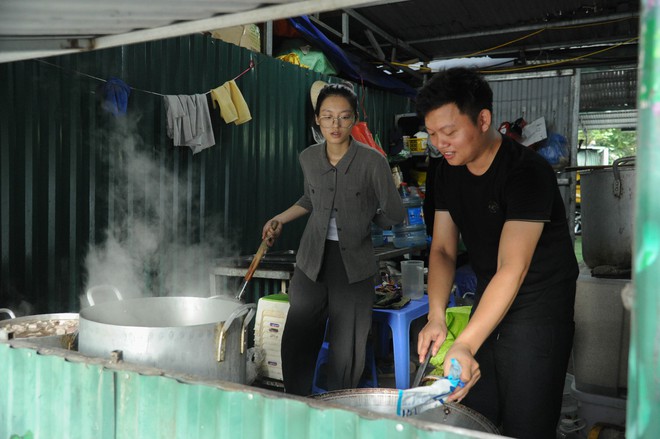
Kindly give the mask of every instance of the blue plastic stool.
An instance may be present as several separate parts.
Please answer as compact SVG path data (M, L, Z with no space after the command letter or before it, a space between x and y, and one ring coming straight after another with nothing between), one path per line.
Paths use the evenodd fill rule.
M467 294L473 294L476 292L477 284L477 280L476 275L472 268L468 263L456 269L454 281L457 290L456 292L459 297L462 297Z
M400 309L388 309L374 308L373 311L372 321L381 325L380 332L380 353L385 352L389 340L387 331L381 330L385 322L391 329L392 334L395 376L395 384L398 389L405 389L409 388L410 382L410 325L412 321L427 314L429 310L428 296L425 294L421 299L413 300Z
M378 387L376 362L372 344L368 340L366 348L366 355L365 362L371 369L371 378L363 378L358 385L358 387L363 388L367 387L372 388ZM312 393L316 394L328 392L327 390L320 387L319 379L320 377L320 370L323 364L327 363L329 352L329 342L324 341L318 355L316 365L312 386Z
M453 288L449 300L448 307L460 306L465 304L465 299L471 296L473 300L476 291L477 283L476 275L470 265L466 264L456 269Z

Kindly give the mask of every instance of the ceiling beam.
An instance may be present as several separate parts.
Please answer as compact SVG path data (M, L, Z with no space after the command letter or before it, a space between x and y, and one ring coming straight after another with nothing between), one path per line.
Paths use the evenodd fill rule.
M315 16L311 15L309 17L312 22L327 31L339 38L344 39L344 34L334 29L330 26L323 22ZM353 40L352 41L349 36L348 40L348 44L352 45L361 51L375 58L376 55L364 46Z
M365 47L354 41L349 39L349 42L351 46L355 47L364 53L367 54L380 62L389 66L395 69L399 69L420 80L424 80L424 75L415 70L409 68L405 66L396 65L389 61L384 58L379 58L377 55L370 51ZM319 26L337 37L342 38L342 33L337 31L317 18L313 16L309 16L310 20L315 24Z
M365 29L364 32L372 47L376 53L378 58L381 59L385 59L385 55L378 42L370 29Z
M341 31L342 39L342 44L349 44L350 42L350 36L349 17L346 13L342 13L342 33Z
M351 9L343 9L346 13L372 31L378 34L391 44L402 49L426 62L430 61L430 57L426 54L411 46L409 43L394 37L360 14Z

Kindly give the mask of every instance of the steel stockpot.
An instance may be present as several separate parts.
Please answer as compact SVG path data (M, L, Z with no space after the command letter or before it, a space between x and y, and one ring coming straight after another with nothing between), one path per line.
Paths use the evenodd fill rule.
M79 321L79 315L76 313L62 313L31 315L16 317L12 311L6 308L0 308L0 312L9 315L11 319L0 320L0 341L12 339L19 339L28 341L42 347L54 347L58 348L71 349L75 342Z
M363 388L359 389L340 390L314 395L314 398L352 408L361 409L380 414L396 415L399 390L383 388ZM498 430L487 418L466 406L456 403L446 403L445 405L414 415L412 419L425 421L482 432L498 434Z
M635 157L625 157L615 161L611 167L599 168L580 172L582 228L582 250L585 263L591 268L602 266L611 266L620 269L627 269L631 267L632 252L634 203L635 193Z
M80 310L79 351L86 355L109 358L113 351L121 351L124 361L207 378L246 383L247 344L246 335L247 326L253 317L256 305L240 303L232 299L216 297L212 298L185 297L148 297L99 303Z

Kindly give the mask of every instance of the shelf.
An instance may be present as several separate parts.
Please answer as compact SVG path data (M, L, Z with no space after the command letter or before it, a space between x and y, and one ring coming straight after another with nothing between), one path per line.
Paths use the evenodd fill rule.
M392 259L399 256L424 250L427 248L427 245L415 246L413 247L397 248L392 244L386 244L386 245L374 248L375 255L378 261Z

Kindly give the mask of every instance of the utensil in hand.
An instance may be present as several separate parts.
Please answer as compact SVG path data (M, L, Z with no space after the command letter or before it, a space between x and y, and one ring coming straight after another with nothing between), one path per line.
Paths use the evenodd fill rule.
M414 388L414 387L418 387L424 374L429 362L431 357L432 345L433 344L431 344L428 349L427 353L423 362L419 367L411 387Z
M269 244L275 238L267 237L263 239L258 249L256 254L255 254L249 267L240 286L238 294L236 296L236 300L241 301L247 285L257 268L261 260L267 251ZM276 230L280 222L273 220L270 224L271 229Z

